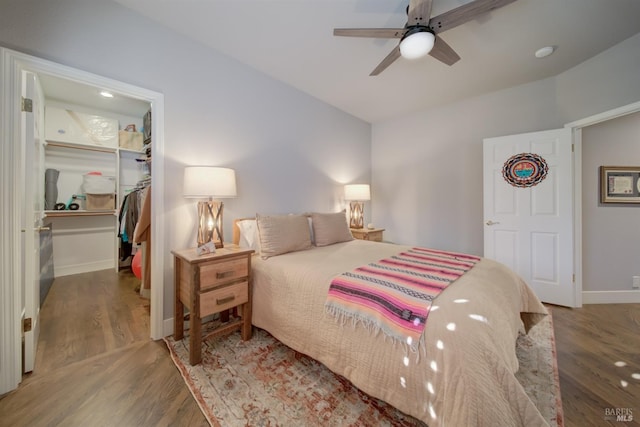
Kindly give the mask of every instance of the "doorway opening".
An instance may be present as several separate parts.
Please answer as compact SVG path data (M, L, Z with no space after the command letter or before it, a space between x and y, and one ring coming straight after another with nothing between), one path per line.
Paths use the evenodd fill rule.
M0 72L2 76L2 129L3 173L2 200L8 201L1 206L3 217L9 219L3 225L2 233L6 238L1 241L2 266L0 291L6 296L1 303L3 313L0 317L0 341L3 349L0 353L0 394L15 389L21 380L22 368L21 341L23 337L23 319L29 318L36 323L39 315L39 301L30 309L25 307L26 288L33 285L25 280L25 269L30 259L24 250L24 236L28 230L24 227L21 209L26 176L31 172L24 160L23 95L24 76L29 72L39 78L46 103L72 111L85 109L88 115L110 116L114 109L86 101L88 94L98 96L98 89L109 91L119 99L126 125L138 123L129 123L134 108L150 110L152 142L149 153L154 160L149 168L154 190L150 198L152 222L149 231L152 238L149 252L151 285L149 290L150 310L148 337L158 339L165 335L163 324L164 267L162 250L164 246L163 229L163 207L164 99L162 94L3 48L0 48ZM101 151L92 149L83 154L76 154L74 160L68 163L69 169L92 169L88 163L105 154L111 157L115 180L119 188L113 194L125 194L127 185L136 185L120 174L120 166L137 161L135 153L120 155L120 146ZM104 217L111 225L78 226L75 219L74 227L105 234L116 229L116 213L119 208L114 201L110 216L90 213L85 216ZM116 235L112 235L111 251L114 271L119 268ZM91 267L90 263L77 262L74 268L99 270L99 265ZM74 149L58 145L56 156L61 151ZM60 198L59 203L65 203L65 210L72 204ZM86 203L86 199L81 201L75 199L71 202ZM141 115L140 127L144 128ZM69 231L67 237L75 235ZM43 209L41 216L46 217Z

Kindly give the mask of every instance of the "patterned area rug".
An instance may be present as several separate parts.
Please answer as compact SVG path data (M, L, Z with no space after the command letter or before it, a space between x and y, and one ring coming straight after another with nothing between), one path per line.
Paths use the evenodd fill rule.
M203 343L202 364L191 367L188 362L188 337L176 342L172 337L165 338L172 358L210 424L216 426L423 426L424 424L386 404L361 392L342 377L334 374L318 362L285 346L263 330L255 328L252 340L242 342L239 331L224 338ZM520 369L517 376L529 396L552 426L562 426L562 412L552 322L549 315L525 336L518 337L517 348Z

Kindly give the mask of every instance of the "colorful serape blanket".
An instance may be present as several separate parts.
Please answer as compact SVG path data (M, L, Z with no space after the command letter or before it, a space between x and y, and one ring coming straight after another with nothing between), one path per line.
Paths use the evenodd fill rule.
M327 312L343 320L350 319L355 323L361 322L375 332L381 331L394 339L407 344L412 349L416 350L422 335L433 300L451 283L471 269L481 258L471 255L415 247L398 254L342 274L334 278L331 282L325 307Z

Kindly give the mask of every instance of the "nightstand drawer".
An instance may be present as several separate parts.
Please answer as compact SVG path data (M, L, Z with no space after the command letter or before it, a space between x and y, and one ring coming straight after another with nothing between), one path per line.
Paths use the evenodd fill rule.
M244 304L248 301L248 294L249 286L247 281L242 281L228 286L224 286L207 292L202 292L200 295L200 316L202 317Z
M384 229L371 229L365 228L359 229L355 229L351 229L352 236L356 239L372 241L377 242L383 242L383 235Z
M233 260L222 260L205 264L200 267L200 289L203 290L213 287L223 283L227 283L235 280L248 277L248 262L246 257Z
M377 231L375 232L370 232L366 234L363 236L363 240L366 240L378 242L382 242L383 238L383 232L381 231Z

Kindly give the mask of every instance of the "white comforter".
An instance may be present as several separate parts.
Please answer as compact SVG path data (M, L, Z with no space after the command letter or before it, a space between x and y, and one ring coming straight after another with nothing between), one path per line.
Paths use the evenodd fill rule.
M357 387L370 395L381 399L432 426L543 426L547 424L514 376L518 368L515 343L519 332L535 323L547 311L534 294L517 275L499 263L485 259L440 294L433 304L418 354L412 353L401 345L395 344L381 333L374 335L360 325L342 324L323 310L331 279L335 276L367 263L393 255L408 247L383 243L355 240L348 242L286 254L264 260L253 257L253 324L268 331L284 344L321 362L334 372L347 378Z

